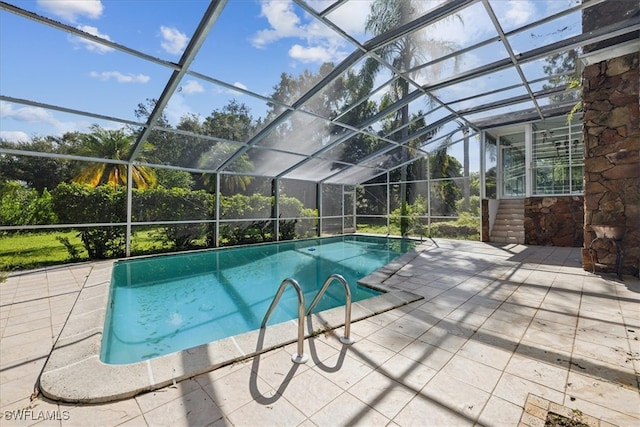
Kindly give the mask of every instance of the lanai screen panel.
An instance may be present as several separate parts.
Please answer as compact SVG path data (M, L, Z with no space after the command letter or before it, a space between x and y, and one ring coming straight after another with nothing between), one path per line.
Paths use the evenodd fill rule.
M406 149L413 156L424 156L460 139L455 133L465 129L477 130L520 120L538 120L567 113L576 102L576 92L565 91L577 71L577 58L583 46L639 30L638 16L583 35L582 11L602 1L561 0L519 1L484 0L418 1L373 0L319 1L308 0L113 2L14 1L0 2L0 153L10 154L23 151L35 156L86 156L61 151L55 144L48 152L31 143L37 137L65 143L97 127L124 130L134 140L131 148L119 161L203 173L302 179L318 183L359 184L399 167L414 158L394 154Z

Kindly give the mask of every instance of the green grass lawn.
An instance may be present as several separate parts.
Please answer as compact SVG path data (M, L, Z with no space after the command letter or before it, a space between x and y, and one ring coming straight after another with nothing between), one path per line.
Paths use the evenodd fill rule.
M430 237L435 237L470 240L480 240L480 219L472 217L461 217L457 219L449 221L432 222ZM360 233L366 233L386 235L388 231L386 225L375 225L363 223L357 223L357 231ZM428 226L424 225L420 227L413 226L409 231L409 236L420 237L425 237L429 235ZM391 224L390 231L390 235L400 235L400 230L397 225Z
M89 257L76 230L71 231L57 231L8 234L10 233L0 234L0 271L13 271L30 269L53 265L58 265L73 262L89 261ZM172 249L159 240L154 230L146 230L135 233L132 242L132 253L141 254L167 251ZM68 249L58 238L67 239L77 253L77 257L72 258Z
M89 257L76 230L26 233L0 233L0 272L24 270L53 265L58 265L73 262L88 261ZM436 223L432 224L432 237L458 238L472 240L479 240L479 233L475 231L479 226L479 218L461 218L455 221ZM135 231L132 240L131 251L133 255L151 254L175 250L171 244L163 240L157 229L145 229ZM387 226L364 224L357 224L358 232L387 235ZM75 257L71 256L70 251L59 239L68 239L68 243L75 253ZM399 234L398 226L392 225L391 234ZM204 240L193 243L205 246ZM415 231L411 235L420 236Z
M61 264L71 261L69 252L57 237L67 238L80 255L76 261L88 261L88 256L76 231L57 231L51 232L8 234L0 235L0 271L11 271L29 269L51 265Z

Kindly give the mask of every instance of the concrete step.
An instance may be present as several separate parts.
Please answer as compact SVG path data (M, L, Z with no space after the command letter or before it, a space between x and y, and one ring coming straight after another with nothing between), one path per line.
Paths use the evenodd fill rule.
M492 237L489 241L496 243L503 243L520 244L524 244L524 238L518 238L498 237Z
M506 230L515 230L524 231L524 226L521 224L515 224L508 222L501 222L499 223L494 223L494 225L491 230L501 229Z
M504 237L509 236L524 237L524 232L522 231L510 230L492 230L491 235L492 236L497 236Z
M524 209L522 208L500 208L497 213L498 214L520 214L524 215Z
M524 232L524 199L502 199L500 203L492 229L490 237L490 241L498 243L512 243L523 244L525 239Z
M522 227L524 226L524 218L502 218L500 219L496 219L494 222L494 226L497 225L510 225Z
M524 238L524 231L504 230L494 230L496 229L492 230L491 237L499 237L518 238Z
M501 199L500 202L500 206L507 205L518 205L523 206L524 204L524 199Z
M507 237L507 243L522 244L524 244L524 238L513 238L509 237L508 239Z
M510 214L512 215L506 214L498 214L495 221L524 221L524 215L522 214Z

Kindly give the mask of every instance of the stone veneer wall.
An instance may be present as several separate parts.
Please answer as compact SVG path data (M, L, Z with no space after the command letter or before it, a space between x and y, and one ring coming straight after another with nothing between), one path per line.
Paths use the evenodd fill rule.
M583 247L584 236L583 231L584 217L583 204L585 199L581 196L557 196L555 197L533 197L525 198L524 205L524 214L525 244L538 245L545 245L568 247Z
M489 199L482 199L481 202L481 234L480 232L482 242L490 242L490 236L489 232L490 228L489 217Z
M624 254L622 271L626 274L638 275L640 252L640 144L639 81L638 65L640 56L638 52L589 65L583 71L583 96L585 156L584 238L583 265L586 270L591 270L593 266L588 248L595 236L590 225L621 225L627 229L622 244ZM612 242L600 239L595 244L596 262L610 266L607 271L613 271L616 259L616 250Z

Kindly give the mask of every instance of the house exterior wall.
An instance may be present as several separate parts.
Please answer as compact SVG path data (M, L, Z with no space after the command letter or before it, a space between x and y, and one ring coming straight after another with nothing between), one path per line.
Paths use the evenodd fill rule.
M583 265L586 270L592 270L593 264L589 248L596 236L591 225L612 225L624 227L625 231L621 246L623 250L622 273L638 275L640 252L640 160L639 80L638 65L640 56L637 52L586 66L583 72L583 93L585 160L584 232ZM612 267L602 270L611 270L615 266L617 251L616 246L606 239L599 239L593 246L595 263Z
M524 212L525 244L548 246L579 247L583 246L583 222L584 216L582 196L574 195L572 196L529 197L524 199Z

